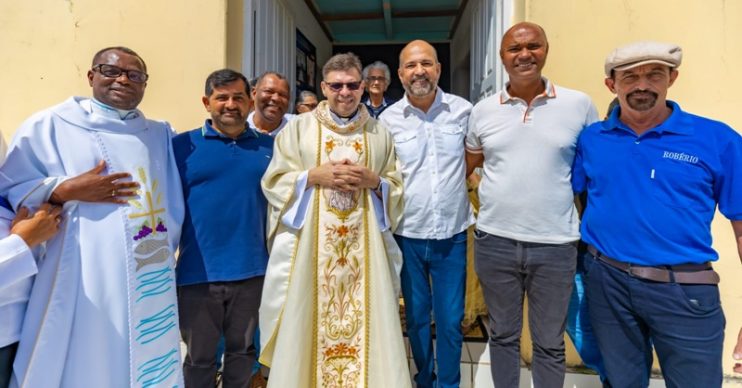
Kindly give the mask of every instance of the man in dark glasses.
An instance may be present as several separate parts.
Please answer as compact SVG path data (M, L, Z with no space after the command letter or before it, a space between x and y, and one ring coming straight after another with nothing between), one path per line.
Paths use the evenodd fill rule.
M401 257L391 234L402 213L402 181L398 171L391 136L368 112L360 102L363 89L360 60L352 53L334 55L323 67L322 90L326 97L310 114L301 114L287 125L276 138L273 157L262 181L263 190L269 203L269 245L271 249L259 313L261 337L261 363L270 366L273 372L268 380L268 387L306 387L313 381L319 386L370 387L410 387L410 381L398 315L397 270Z
M466 266L467 229L473 222L465 179L464 141L471 104L462 98L445 92L437 86L441 70L435 48L425 41L417 40L409 43L400 54L399 77L405 90L404 98L386 109L380 116L380 121L392 132L404 182L404 217L394 235L405 258L401 273L401 282L405 305L406 328L418 373L415 378L418 388L458 387L460 382L460 360L463 337L461 323L464 313ZM437 346L434 358L431 328L431 309L434 314Z
M14 366L14 385L26 387L103 387L144 385L183 386L182 379L173 253L176 248L183 218L183 199L171 145L172 129L167 123L147 119L138 108L149 79L145 62L137 53L125 47L108 47L95 54L87 77L92 90L93 98L75 97L32 116L16 132L0 174L0 190L14 208L36 209L46 201L64 208L59 234L48 242L33 285Z

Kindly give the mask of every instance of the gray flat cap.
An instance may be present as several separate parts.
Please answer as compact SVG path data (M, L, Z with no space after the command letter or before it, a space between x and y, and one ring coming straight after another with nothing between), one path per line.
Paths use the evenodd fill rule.
M678 45L651 41L636 42L614 49L607 57L605 61L605 73L607 77L611 77L611 71L614 70L622 71L646 64L653 63L662 64L674 68L678 67L681 63L682 59L682 50Z

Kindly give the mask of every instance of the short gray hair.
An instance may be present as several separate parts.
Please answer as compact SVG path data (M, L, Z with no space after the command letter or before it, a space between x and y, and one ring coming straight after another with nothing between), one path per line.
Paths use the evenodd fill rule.
M388 84L391 80L391 75L389 67L385 63L381 61L376 61L363 68L362 75L364 79L368 79L368 72L373 69L380 69L384 71L385 78Z
M356 69L360 75L362 72L361 62L358 56L350 52L347 53L337 54L331 57L325 64L322 69L322 73L323 79L326 78L329 73L333 71L347 71L352 69Z
M313 92L309 90L302 90L299 94L296 101L296 105L303 103L304 100L309 97L313 97L318 100L319 100L316 94Z

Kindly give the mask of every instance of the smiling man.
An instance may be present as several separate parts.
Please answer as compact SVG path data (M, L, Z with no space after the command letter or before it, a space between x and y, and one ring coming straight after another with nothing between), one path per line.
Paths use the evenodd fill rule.
M287 79L282 75L276 72L266 72L259 77L255 87L252 91L252 97L254 101L254 111L250 113L247 119L250 126L257 129L261 132L269 135L275 137L280 131L287 124L288 120L285 116L288 110L290 94L290 87Z
M263 190L269 202L269 240L272 246L260 310L261 362L273 369L267 385L276 388L313 386L334 387L410 387L410 381L398 315L397 266L401 257L391 235L401 216L402 185L390 133L370 117L360 100L363 89L360 61L354 54L333 55L323 67L322 90L326 97L311 113L299 115L276 138L275 155L262 181Z
M399 78L405 90L404 97L384 111L379 120L392 132L405 186L404 195L404 216L394 235L404 257L401 273L401 283L405 304L406 328L418 373L414 378L418 388L443 387L458 387L460 382L460 361L463 337L461 326L463 320L466 272L466 230L473 222L465 180L464 140L471 104L462 98L445 92L437 86L442 69L435 48L425 41L416 40L407 44L400 53ZM431 311L434 315L436 332L436 350L434 355L431 327Z
M223 69L214 72L207 78L202 102L210 116L201 127L179 135L172 140L180 174L186 206L177 272L181 335L188 348L183 370L186 387L206 387L214 385L217 368L215 356L220 336L225 338L223 387L247 387L256 357L256 348L252 341L258 322L257 314L268 256L265 240L266 200L260 188L260 180L272 156L273 138L248 126L246 120L250 99L250 91L246 78L235 70Z
M528 297L529 311L528 317L533 347L533 382L535 387L562 387L565 373L565 346L563 338L576 265L579 220L569 179L578 135L585 127L598 119L597 112L588 96L580 92L556 86L542 75L549 47L545 32L536 24L524 22L513 26L504 34L500 47L500 56L509 79L503 90L477 103L472 112L466 143L468 176L476 167L483 166L483 174L479 188L480 208L475 236L475 267L481 283L489 313L490 351L492 376L496 387L518 387L520 374L520 350L524 297Z
M13 387L108 387L144 384L167 386L183 385L179 367L180 357L173 258L183 219L183 204L178 175L170 143L173 131L166 123L149 120L136 108L142 99L149 78L144 60L132 50L124 47L110 47L98 51L87 74L93 98L73 97L61 104L34 115L19 127L10 148L8 157L0 172L0 191L16 210L23 206L33 209L47 201L64 207L64 220L57 236L48 242L33 286L15 363Z
M591 319L611 385L618 387L647 387L651 372L654 346L667 387L720 387L722 383L722 353L725 323L718 287L719 277L711 265L720 258L712 246L711 223L717 210L732 222L740 260L742 256L742 137L726 124L682 111L677 103L666 99L668 90L678 79L683 50L675 44L645 41L633 43L614 49L605 60L605 86L618 97L619 105L606 120L589 127L580 135L572 180L576 192L588 191L588 202L582 222L582 236L589 249L585 256L586 288Z

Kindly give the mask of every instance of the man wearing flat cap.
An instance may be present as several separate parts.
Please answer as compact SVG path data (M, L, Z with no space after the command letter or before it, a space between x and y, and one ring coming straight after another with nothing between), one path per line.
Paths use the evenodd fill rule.
M615 49L605 61L606 85L618 97L619 105L606 120L592 125L583 131L579 139L572 180L575 192L588 191L588 202L581 225L582 239L590 246L585 258L586 284L590 315L609 379L614 387L647 387L655 345L667 387L719 387L722 383L722 350L725 321L719 298L718 275L710 264L719 258L711 245L710 225L717 207L731 221L742 260L742 157L742 137L728 125L682 111L677 103L666 100L667 90L677 79L683 51L676 45L653 42L638 42Z

